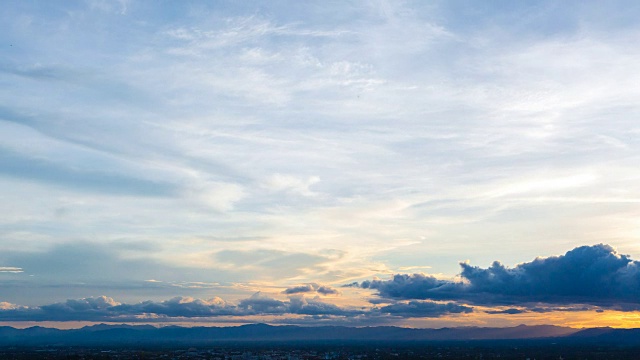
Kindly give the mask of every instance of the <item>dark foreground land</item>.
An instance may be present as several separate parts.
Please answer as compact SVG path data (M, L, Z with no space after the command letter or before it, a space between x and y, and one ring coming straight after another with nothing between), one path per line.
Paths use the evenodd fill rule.
M469 342L443 342L424 344L372 344L222 344L195 348L175 347L112 348L104 347L6 347L0 348L0 359L26 360L33 359L69 360L74 359L117 359L122 360L145 359L223 359L227 360L266 359L292 360L297 359L463 359L578 359L640 359L640 347L628 347L567 344L561 344L545 342L515 342L471 341Z
M609 328L575 329L552 326L520 326L509 328L479 328L475 327L428 329L415 329L391 327L369 327L365 328L274 326L255 324L224 328L208 327L185 328L173 326L158 328L146 325L111 325L99 324L78 329L64 330L39 327L20 329L0 326L0 360L9 359L21 360L28 359L115 359L122 360L145 359L222 359L229 360L262 359L364 359L530 359L581 359L640 359L640 329L613 329Z

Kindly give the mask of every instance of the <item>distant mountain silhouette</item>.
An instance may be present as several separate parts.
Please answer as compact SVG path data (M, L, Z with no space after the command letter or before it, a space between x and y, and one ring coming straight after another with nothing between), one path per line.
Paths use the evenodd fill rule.
M40 327L32 327L24 329L16 329L12 327L0 327L0 345L110 345L171 344L230 342L306 342L351 341L363 342L372 341L404 342L435 341L509 340L514 339L560 339L577 342L586 341L621 342L625 344L640 344L640 329L626 330L603 328L582 330L548 325L536 326L527 326L523 325L505 328L467 327L432 329L421 329L394 327L364 327L360 328L333 326L311 327L287 326L272 326L264 324L256 324L233 327L185 327L171 326L158 328L148 325L112 325L100 324L71 330L63 330Z
M577 341L584 339L598 343L629 345L640 346L640 329L616 329L608 327L602 328L593 328L582 330L572 335L571 338Z
M382 342L477 341L510 340L550 340L568 343L596 343L633 346L640 346L640 329L620 329L606 328L576 329L549 325L533 326L521 326L502 328L478 327L466 327L431 329L419 329L384 326L359 328L334 326L310 327L288 326L272 326L264 324L255 324L232 327L186 327L172 326L157 328L150 325L114 325L101 324L70 330L63 330L36 326L24 329L18 329L11 327L0 327L0 346L71 345L130 345L153 344L201 344L221 342L326 342L331 341L352 342Z

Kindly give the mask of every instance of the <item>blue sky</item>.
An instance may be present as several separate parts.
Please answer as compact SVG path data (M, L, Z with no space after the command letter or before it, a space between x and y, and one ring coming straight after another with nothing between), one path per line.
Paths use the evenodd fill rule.
M319 319L349 324L390 323L415 326L567 321L522 315L543 308L566 317L620 312L613 325L635 313L634 288L546 302L541 294L534 305L508 291L489 304L476 301L473 275L464 276L462 262L491 274L494 261L539 280L537 265L517 267L541 257L568 255L542 265L570 274L576 256L615 265L593 271L607 272L621 283L637 278L635 259L640 259L640 151L640 91L639 4L633 1L601 2L567 1L300 2L106 1L7 1L0 16L0 223L0 311L0 320L96 320L90 316L50 315L57 304L118 307L142 312L140 304L194 304L217 309L207 321L228 322L322 323ZM413 298L387 291L395 276L412 281L443 285L454 286L455 294ZM246 305L270 302L277 311ZM429 312L428 321L405 309ZM169 313L161 313L162 321L175 321ZM469 282L470 288L456 288L458 281Z

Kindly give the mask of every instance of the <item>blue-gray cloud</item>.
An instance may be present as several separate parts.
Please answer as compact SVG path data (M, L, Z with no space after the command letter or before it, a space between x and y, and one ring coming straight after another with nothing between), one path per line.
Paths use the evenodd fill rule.
M45 251L6 251L0 254L0 261L12 264L18 264L27 275L33 275L33 280L82 282L101 281L117 281L144 280L159 277L165 278L179 268L143 257L133 259L127 259L122 256L122 251L134 251L140 254L148 254L158 250L143 243L134 243L118 242L111 244L104 244L88 242L72 242L54 245Z
M462 305L450 302L446 303L440 303L429 301L418 301L414 300L405 303L401 302L381 307L379 310L382 313L403 317L438 317L445 314L468 313L473 312L473 307Z
M411 275L405 274L395 274L391 280L367 280L362 282L359 286L363 288L378 289L381 296L392 298L407 299L426 299L431 297L432 290L437 289L441 292L443 288L451 287L451 283L444 280L439 280L432 276L421 274L415 274Z
M108 171L86 170L78 169L58 162L26 156L0 147L0 176L16 178L70 188L80 191L89 191L116 195L155 196L175 196L180 189L174 184L161 181L154 181L121 174L113 173Z
M145 301L132 304L120 303L109 297L103 296L93 298L71 299L61 302L35 307L29 307L10 304L0 308L0 321L123 321L144 322L210 318L218 317L239 318L250 316L275 316L284 317L292 315L307 316L316 320L341 318L348 319L356 318L361 320L367 318L380 320L390 316L395 318L438 317L449 314L468 313L472 311L472 307L449 303L437 303L429 301L411 301L406 303L400 302L381 307L363 308L343 307L322 301L317 298L307 298L300 296L292 297L287 300L280 300L257 293L250 297L241 300L236 304L227 303L219 297L206 300L187 297L177 297L163 301Z
M513 308L506 308L508 309L498 310L489 310L485 311L485 313L492 314L506 314L510 315L526 313L529 312L525 309Z
M87 296L86 294L111 292L127 294L128 299L156 299L184 295L195 296L203 296L214 288L220 289L220 284L227 284L230 275L226 270L218 269L215 273L185 264L174 264L152 258L160 249L151 243L132 241L115 241L108 243L83 242L79 241L54 245L44 251L25 251L9 250L0 252L0 300L29 305L45 303L47 298L61 299L60 293L67 298ZM1 271L2 269L15 271Z
M257 293L249 298L241 300L238 305L238 308L243 309L245 314L258 315L270 314L275 315L291 314L306 315L350 316L360 315L364 313L362 310L346 309L333 304L320 301L317 299L309 299L302 297L292 297L287 301L283 301L275 299Z
M327 286L321 286L316 290L319 294L326 295L335 295L339 294L339 291L337 289Z
M628 256L619 254L610 246L601 244L599 245L578 247L568 252L563 256L536 259L531 262L521 264L513 268L508 268L498 262L494 262L491 267L484 269L462 263L462 277L469 281L467 292L482 294L482 293L499 295L507 299L530 299L534 301L553 302L602 302L607 303L632 302L640 304L640 262L631 260Z
M288 295L306 293L312 293L316 292L322 295L337 295L341 293L338 290L329 286L317 284L318 283L307 283L309 284L304 284L296 286L290 287L284 290L283 293Z
M147 301L134 304L119 303L108 297L103 296L94 298L70 299L66 301L38 307L21 307L0 311L0 319L6 321L114 321L118 319L132 321L146 316L167 318L176 317L209 317L241 314L236 307L229 306L219 299L206 300L178 297L159 302Z
M600 244L592 246L584 246L568 251L565 255L541 258L509 268L496 261L488 269L461 263L462 271L460 275L464 281L439 280L432 276L421 274L396 274L389 280L370 280L354 285L365 288L378 290L378 296L394 299L422 299L463 301L475 304L490 305L525 304L545 303L556 304L586 304L630 310L640 308L640 262L632 260L629 256L619 254L609 245Z
M295 294L313 292L317 289L312 285L314 284L304 284L306 285L301 285L287 288L282 292L285 294Z
M112 314L108 316L134 316L144 314L153 314L165 317L189 317L187 318L200 317L230 316L243 314L237 307L225 303L222 299L216 298L208 300L196 299L185 297L176 297L162 302L146 301L135 304L120 304L109 309Z

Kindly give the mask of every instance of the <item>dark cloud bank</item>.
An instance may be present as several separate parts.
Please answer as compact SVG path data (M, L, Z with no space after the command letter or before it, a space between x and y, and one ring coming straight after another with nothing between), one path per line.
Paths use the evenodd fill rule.
M439 280L432 276L421 274L398 274L387 280L372 280L346 285L377 290L377 295L383 298L398 300L446 300L486 306L517 305L536 312L572 310L568 306L579 304L584 304L621 310L640 310L640 262L632 260L628 256L619 254L610 245L600 245L578 247L560 256L541 258L509 268L496 261L488 269L462 263L461 281ZM512 308L499 312L515 314L524 311ZM562 305L566 307L539 307L539 303ZM590 309L583 306L579 310Z

